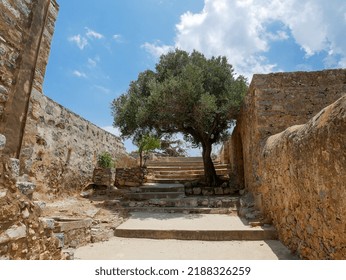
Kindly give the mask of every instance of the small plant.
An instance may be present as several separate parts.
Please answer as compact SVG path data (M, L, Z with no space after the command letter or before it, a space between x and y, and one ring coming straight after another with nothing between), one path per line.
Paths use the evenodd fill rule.
M113 159L112 158L111 154L107 152L102 152L98 157L98 163L99 167L104 168L113 168L115 165L115 163Z
M138 146L139 150L138 150L140 158L140 167L143 167L145 164L147 158L146 158L149 152L154 150L160 148L161 144L161 143L160 139L156 137L149 134L145 134L147 135L143 135L135 144ZM144 159L144 164L143 161L143 157Z

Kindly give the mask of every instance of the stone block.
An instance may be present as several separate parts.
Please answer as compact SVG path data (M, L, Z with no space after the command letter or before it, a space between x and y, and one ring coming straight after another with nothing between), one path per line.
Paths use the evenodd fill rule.
M45 229L49 229L53 230L55 227L55 220L52 218L40 218L41 223L42 221L43 226Z
M5 189L0 189L0 199L4 198L4 196L5 198L7 194L7 190Z
M20 169L20 163L18 159L14 158L10 158L9 163L10 169L13 177L15 178L19 177Z
M46 207L46 203L42 201L34 201L33 203L42 210Z
M194 187L193 190L193 194L196 195L200 195L202 193L202 189L198 187Z
M17 182L16 185L17 187L23 194L28 196L29 195L33 194L34 190L35 192L36 185L34 183L28 182Z
M203 188L202 191L202 195L206 196L213 195L214 193L214 189L209 187L205 188Z
M4 135L0 134L0 151L4 149L6 144L6 137Z
M56 233L54 234L55 236L58 240L58 248L63 248L64 246L65 237L64 233Z
M218 187L214 189L215 194L218 195L223 195L224 193L224 191L222 187Z
M11 241L14 241L22 238L26 238L26 233L27 227L24 225L22 224L18 226L16 225L14 225L9 228L3 233L0 236L0 244L3 243Z
M127 181L123 184L126 186L133 187L139 187L140 185L141 184L137 182L133 182Z
M188 195L192 195L193 193L193 188L191 187L186 187L185 185L185 194Z

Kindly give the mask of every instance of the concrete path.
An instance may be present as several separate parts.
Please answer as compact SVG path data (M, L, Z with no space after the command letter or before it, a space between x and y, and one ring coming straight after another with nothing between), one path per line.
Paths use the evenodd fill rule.
M76 249L75 254L75 259L103 260L137 260L141 259L174 260L182 260L186 259L197 260L214 260L218 259L222 260L235 259L260 260L277 259L296 259L282 243L276 240L259 240L259 236L272 228L266 229L259 227L252 228L236 216L228 215L196 214L160 213L145 213L140 212L132 213L131 217L117 228L115 232L116 235L122 234L126 237L141 237L139 238L133 238L115 237L106 242L91 244L87 246ZM179 239L195 239L193 240L177 240ZM204 241L206 240L220 240L218 241ZM253 241L244 241L246 238ZM174 239L169 237L174 235Z
M145 238L160 239L200 240L211 241L253 240L264 240L277 239L276 232L272 226L256 227L251 227L246 222L235 215L217 214L192 214L170 213L160 213L138 212L132 214L130 218L115 229L115 235L119 237Z
M276 260L281 259L288 260L297 259L297 257L291 254L287 248L280 242L276 240L258 241L195 241L146 239L124 238L115 237L106 242L92 244L76 249L74 255L76 260Z

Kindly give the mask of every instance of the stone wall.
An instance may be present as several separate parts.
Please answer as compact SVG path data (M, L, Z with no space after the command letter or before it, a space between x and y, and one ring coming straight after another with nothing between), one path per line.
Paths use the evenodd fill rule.
M339 222L345 220L345 142L345 123L344 106L346 90L346 69L311 72L280 73L254 76L245 99L244 105L231 138L225 145L221 159L230 163L234 181L239 183L254 195L257 207L263 211L267 218L271 219L276 226L282 241L293 250L297 251L302 258L317 259L333 259L346 258L345 251L346 240L345 225ZM342 97L334 106L326 107Z
M57 194L80 188L87 181L91 181L98 154L106 150L116 157L126 157L123 145L119 139L78 116L43 95L42 86L49 55L54 26L58 11L58 5L55 0L1 0L0 5L0 259L59 259L64 258L59 247L59 243L52 230L40 218L40 207L34 201L36 192Z
M58 193L78 190L80 191L85 184L92 181L93 171L97 164L98 156L103 152L109 152L114 159L125 156L125 150L120 138L116 137L70 111L43 95L35 89L32 93L20 158L21 168L21 172L30 176L37 186L37 190L41 192L52 193Z
M0 140L0 255L0 259L59 259L63 258L58 242L51 229L45 227L40 218L40 207L27 196L25 190L19 191L16 182L19 172L18 158L20 151L26 120L26 115L33 83L41 45L48 24L54 22L58 8L56 1L44 0L40 1L36 0L2 0L0 4ZM31 191L27 190L29 195Z
M306 124L289 128L283 132L272 136L266 141L260 166L261 180L260 193L263 199L263 210L273 221L277 229L281 240L292 249L296 251L305 258L314 259L346 259L346 228L345 224L346 218L346 95L335 103L325 108Z
M235 129L231 139L225 144L229 153L223 156L226 160L231 163L231 170L233 170L233 178L238 182L244 182L245 187L255 192L261 181L261 177L258 172L261 152L267 138L272 135L281 132L290 126L304 124L322 109L335 101L343 95L346 91L346 69L339 69L337 70L329 70L314 72L304 72L278 73L263 75L254 75L245 99L243 107Z
M134 167L132 168L116 168L115 182L115 186L120 187L137 187L141 186L143 182L145 182L146 168Z

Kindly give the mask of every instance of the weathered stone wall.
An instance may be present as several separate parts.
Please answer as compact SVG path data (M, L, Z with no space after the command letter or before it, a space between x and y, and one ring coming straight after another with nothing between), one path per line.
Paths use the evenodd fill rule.
M70 111L46 97L37 91L33 91L31 98L21 153L20 157L21 167L21 172L29 175L35 182L39 191L58 194L59 192L81 190L85 184L92 181L93 170L97 165L97 159L100 154L105 151L110 153L114 159L125 155L125 150L120 138L116 137Z
M50 49L50 45L58 10L58 6L55 0L0 0L0 7L0 259L58 259L63 258L58 242L52 231L40 218L40 207L32 200L34 191L59 193L59 190L69 190L80 187L87 181L91 180L98 153L108 151L116 157L120 155L124 157L124 147L118 138L106 132L59 105L42 94L42 86Z
M2 0L0 4L0 141L0 259L59 259L63 257L56 238L51 229L45 227L44 223L40 219L40 207L33 202L29 197L18 190L16 182L19 171L18 160L14 159L19 155L26 118L26 113L32 87L41 44L44 40L44 33L48 22L54 22L58 7L55 1L45 0L40 1L30 0Z
M12 96L21 61L21 57L28 35L29 37L30 15L34 1L1 1L0 4L0 120L3 121L4 113L7 104L9 103Z
M230 163L233 177L236 182L243 182L246 189L254 194L256 205L276 226L281 240L293 250L297 251L303 258L316 259L345 259L346 232L345 223L345 169L346 165L345 152L345 106L346 82L346 69L311 72L281 73L265 75L254 75L235 129L230 140L225 144L224 153L221 158ZM332 106L327 106L344 97ZM314 116L326 107L323 111L315 117Z
M346 95L335 103L325 108L306 124L289 128L283 132L270 137L266 142L260 164L261 184L259 188L263 203L263 210L273 221L277 229L281 240L292 249L296 251L305 258L314 259L346 259L346 125Z
M260 184L261 178L259 171L260 154L266 139L270 136L280 132L291 126L295 125L304 124L322 109L335 101L343 95L346 91L346 69L339 69L337 70L329 70L314 72L304 72L278 73L263 75L254 75L245 99L243 107L234 132L232 138L225 144L228 148L229 154L224 156L231 163L232 169L239 172L234 172L236 182L244 181L245 187L255 192ZM241 154L242 149L242 159L236 155Z
M135 167L133 168L116 168L115 183L116 187L139 187L144 181L145 183L146 168Z

